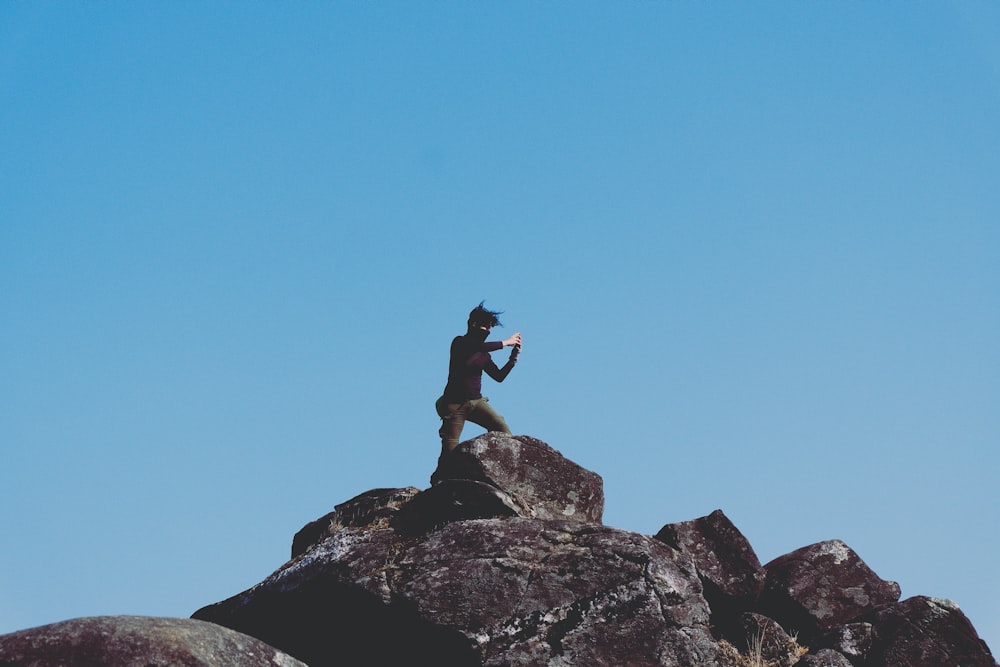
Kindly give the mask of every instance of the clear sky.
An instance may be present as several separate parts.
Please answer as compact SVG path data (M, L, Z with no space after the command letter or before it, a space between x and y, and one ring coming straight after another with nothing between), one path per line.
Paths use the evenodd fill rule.
M502 386L486 380L486 392L516 433L538 437L605 479L606 524L645 533L722 508L765 561L819 540L842 539L905 594L954 598L994 650L1000 649L1000 408L1000 4L973 1L909 3L739 2L0 2L0 409L3 547L0 551L0 633L85 615L183 616L253 585L287 560L293 533L337 504L371 488L428 484L439 450L434 402L444 385L449 343L478 301L505 312L499 335L523 334L522 361Z

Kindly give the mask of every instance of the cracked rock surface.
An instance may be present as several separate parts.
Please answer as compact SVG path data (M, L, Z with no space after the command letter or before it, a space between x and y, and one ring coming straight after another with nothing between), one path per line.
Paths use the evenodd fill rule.
M196 617L259 635L266 642L286 649L311 664L370 664L405 659L410 664L433 664L440 659L437 645L423 641L428 632L447 645L453 664L484 665L610 664L651 665L688 665L723 664L709 626L709 611L694 564L686 557L649 537L591 523L520 518L478 519L451 523L417 538L401 536L392 528L341 530L246 593L198 612ZM306 637L300 628L312 626L324 629L314 637ZM378 635L394 637L392 645L379 644Z

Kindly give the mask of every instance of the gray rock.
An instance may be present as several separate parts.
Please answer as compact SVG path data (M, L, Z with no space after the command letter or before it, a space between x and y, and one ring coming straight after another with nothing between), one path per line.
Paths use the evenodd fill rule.
M512 498L521 509L521 515L533 518L601 523L604 505L603 482L600 476L579 466L542 441L526 436L516 436L495 432L490 432L476 438L462 442L453 452L442 457L432 477L434 482L451 479L465 479L483 482L496 487Z
M996 667L997 663L986 644L981 640L966 616L953 601L917 596L883 609L872 615L872 623L875 629L875 640L869 664L894 667Z
M650 537L580 522L510 518L454 522L416 538L401 535L393 529L342 529L247 592L198 611L194 615L254 635L313 665L425 664L430 665L687 665L726 664L709 629L709 611L692 561Z
M108 616L75 619L0 636L0 664L21 667L92 667L104 665L119 667L307 667L303 663L254 638L217 625L196 620L127 616Z
M795 663L795 667L853 667L851 661L843 655L831 649L822 649L814 653L811 653L803 657L799 662Z
M774 560L764 566L767 575L759 606L761 612L773 618L787 628L797 630L808 640L827 634L837 628L866 614L900 600L900 590L898 584L880 579L853 550L838 539L804 547Z
M765 573L756 554L748 541L721 510L716 510L709 515L690 521L664 525L655 538L691 557L694 562L705 588L705 595L712 609L715 623L727 628L733 624L741 613L755 608L756 603L765 582Z
M856 622L847 624L839 628L828 636L824 638L823 643L846 657L856 664L864 664L867 660L874 641L874 629L871 623L865 622Z

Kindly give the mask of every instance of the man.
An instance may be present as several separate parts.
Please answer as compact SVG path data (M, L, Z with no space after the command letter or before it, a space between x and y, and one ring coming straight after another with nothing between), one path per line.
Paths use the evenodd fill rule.
M451 345L448 379L443 395L437 400L435 407L443 422L439 432L442 443L442 456L452 451L458 445L465 422L470 421L483 427L490 431L511 432L502 416L493 409L481 392L482 373L484 372L497 382L503 382L517 361L521 345L521 335L517 332L504 341L485 341L494 326L501 326L497 316L502 313L485 309L482 302L469 314L467 334L454 338ZM509 359L502 368L498 368L489 354L505 347L513 347Z

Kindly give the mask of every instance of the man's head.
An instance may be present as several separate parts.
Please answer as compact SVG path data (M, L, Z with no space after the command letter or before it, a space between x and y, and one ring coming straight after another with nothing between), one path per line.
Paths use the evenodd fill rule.
M468 320L468 327L470 330L477 329L490 329L496 326L502 326L498 318L502 311L492 311L485 308L483 304L485 302L481 302L478 306L470 312Z

